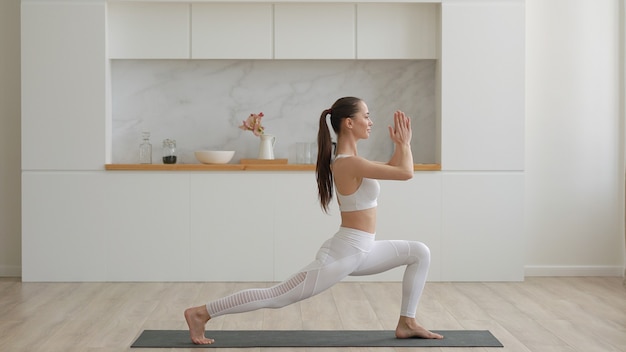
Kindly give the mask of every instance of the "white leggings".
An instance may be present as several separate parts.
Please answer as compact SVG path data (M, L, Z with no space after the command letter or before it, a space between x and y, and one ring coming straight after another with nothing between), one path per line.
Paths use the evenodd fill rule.
M421 242L400 240L386 240L376 241L373 234L349 228L341 227L338 232L321 246L314 261L286 280L274 286L266 288L244 290L206 304L207 310L211 317L229 314L246 312L264 308L279 308L313 296L329 288L348 276L357 276L377 274L406 264L402 285L402 298L400 316L415 317L417 306L425 284L430 260L430 252L427 246Z

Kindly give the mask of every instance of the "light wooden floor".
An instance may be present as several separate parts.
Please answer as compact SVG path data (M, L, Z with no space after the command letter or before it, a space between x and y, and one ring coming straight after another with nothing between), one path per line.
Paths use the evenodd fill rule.
M418 309L418 320L429 329L488 329L504 344L505 348L422 348L427 352L494 351L586 352L626 351L626 289L622 278L589 277L583 278L530 278L518 283L428 283ZM197 305L240 289L268 284L240 283L22 283L17 279L0 279L0 351L130 351L129 346L143 329L186 329L182 313L187 306ZM310 299L279 310L265 310L217 318L209 323L207 329L395 329L400 298L400 283L339 283L330 290ZM376 348L349 348L285 349L279 351L380 351L406 351L410 349ZM240 350L248 352L277 350L253 348ZM168 349L133 349L133 351L168 351ZM211 349L228 352L240 352L236 349Z

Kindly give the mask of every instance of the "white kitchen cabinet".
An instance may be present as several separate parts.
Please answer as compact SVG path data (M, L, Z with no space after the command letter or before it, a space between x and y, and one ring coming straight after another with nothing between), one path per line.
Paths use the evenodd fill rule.
M189 273L192 280L199 281L272 281L274 260L274 226L277 216L275 212L275 195L279 183L275 175L265 172L254 173L250 172L210 172L190 174L190 228L189 237L192 245L189 249L191 264Z
M355 4L343 3L276 3L274 7L274 24L275 36L274 59L355 59Z
M22 178L23 192L23 281L278 281L286 278L312 261L321 244L335 233L340 225L340 215L335 201L331 204L329 216L319 208L314 172L203 172L25 171ZM524 177L522 172L417 172L410 181L381 181L378 215L377 240L400 239L422 241L431 249L430 281L515 281L523 279L523 211ZM403 268L376 275L346 278L352 281L401 281Z
M443 170L524 170L524 124L525 106L524 93L525 81L524 68L525 64L524 35L524 3L520 0L501 1L452 1L442 3L441 111L441 161Z
M102 184L102 179L85 173L53 172L22 172L22 280L26 282L31 281L107 281L106 261L108 256L106 238L110 234L107 230L106 205L103 201L106 192Z
M120 59L264 59L437 59L439 4L419 3L367 3L361 4L341 3L213 3L108 2L109 43L108 52L109 58Z
M21 111L22 170L100 170L105 162L105 115L107 108L105 37L105 4L97 2L69 1L23 1L21 8Z
M27 281L219 281L223 280L260 281L280 280L309 261L323 239L333 234L339 222L336 205L331 216L324 215L317 204L314 174L307 172L104 172L107 126L107 7L149 5L138 2L38 0L22 2L22 280ZM523 168L523 45L523 3L519 1L468 1L443 2L442 113L442 172L419 173L409 182L383 182L379 206L378 239L406 238L424 241L431 249L432 259L429 279L451 281L492 280L520 280L523 276L523 213L524 177ZM295 46L282 49L296 57L312 47L324 59L346 48L353 51L341 57L355 58L355 4L311 4L281 3L276 6L285 22L305 33L306 27L327 37L293 36ZM154 5L189 9L189 4L158 3ZM352 30L351 39L343 38L345 19ZM187 43L185 59L189 57L189 32L179 37ZM395 280L399 277L397 271L378 277ZM312 18L307 26L297 22L299 16ZM189 12L186 20L179 21L189 29ZM320 18L332 19L324 25L319 23ZM168 33L161 40L171 40Z
M272 59L273 53L273 9L270 3L193 3L191 11L191 55L192 59Z
M417 3L365 3L357 5L357 59L438 59L438 42L439 4Z
M107 18L108 22L108 57L112 59L188 59L190 55L190 4L180 3L164 3L156 2L152 3L130 2L108 2Z
M104 189L105 196L100 201L106 205L103 213L99 215L105 222L103 234L106 245L106 253L107 281L189 281L189 276L191 259L189 255L192 244L189 236L190 216L189 175L182 173L160 173L148 174L140 172L120 173L118 174L105 172L92 175L102 180L99 186ZM92 216L98 216L96 210L91 209Z
M524 277L524 174L520 172L460 172L448 173L444 172L442 183L442 232L441 241L442 279L446 281L521 281Z
M189 273L189 175L182 173L131 173L34 171L22 173L24 211L22 221L23 257L22 277L24 281L187 281Z

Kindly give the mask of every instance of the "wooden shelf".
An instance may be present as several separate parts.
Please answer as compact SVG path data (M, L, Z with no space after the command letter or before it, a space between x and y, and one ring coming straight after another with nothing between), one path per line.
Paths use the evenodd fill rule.
M439 164L414 164L414 171L441 171L441 165Z
M118 171L315 171L315 164L263 164L217 164L213 165L205 164L105 164L105 170ZM441 171L441 165L439 164L414 164L414 171Z

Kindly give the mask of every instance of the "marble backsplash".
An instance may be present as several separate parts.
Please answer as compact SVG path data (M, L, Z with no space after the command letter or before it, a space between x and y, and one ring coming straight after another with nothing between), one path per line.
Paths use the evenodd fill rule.
M274 152L276 158L288 158L290 163L296 163L296 142L315 142L321 113L341 96L358 96L367 103L374 125L369 140L359 142L359 154L373 160L386 161L392 153L393 145L389 139L387 126L393 123L393 111L404 110L411 117L413 129L412 149L415 163L433 163L437 161L436 94L436 60L406 60L111 60L112 131L112 163L138 163L138 152L142 131L150 131L153 148L152 163L161 163L161 142L167 138L177 140L178 163L198 163L193 154L194 150L236 150L232 163L237 163L242 158L257 158L260 140L250 132L241 130L237 127L252 113L264 112L263 124L266 132L277 137Z

